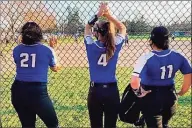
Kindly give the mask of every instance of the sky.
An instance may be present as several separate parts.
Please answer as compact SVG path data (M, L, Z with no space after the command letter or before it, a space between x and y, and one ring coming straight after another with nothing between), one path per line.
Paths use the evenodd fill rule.
M121 20L129 19L132 20L141 17L141 15L143 15L145 20L149 23L157 23L159 19L160 23L168 24L172 22L180 20L180 21L184 21L187 19L186 18L191 21L191 1L110 1L108 3L111 10L114 15ZM85 22L87 22L90 17L96 13L100 2L94 1L48 1L50 2L46 2L46 6L51 12L55 12L59 18L61 16L64 14L64 18L67 15L66 9L69 4L72 7L77 7L80 9L80 13L81 19Z
M170 24L174 22L182 21L186 21L187 20L191 22L191 1L109 1L108 3L112 13L116 17L120 20L122 21L126 19L130 20L134 20L139 18L143 15L144 16L144 20L149 24L153 25L157 25L161 23L164 25ZM24 8L22 9L30 8L34 8L34 9L38 6L44 6L43 8L45 9L47 13L51 14L52 13L56 18L58 22L62 17L62 19L66 19L67 15L68 15L67 8L70 4L70 7L75 7L79 8L79 12L82 22L86 23L90 19L92 15L96 14L98 9L99 3L98 1L29 1L23 1L23 3L29 3L23 6L19 5L13 6L16 8ZM6 26L7 22L5 17L1 16L0 20L2 24L1 25L2 28ZM6 10L2 9L2 6L0 10L2 14L6 15L7 14ZM7 3L6 1L2 2L1 0L1 4L6 5Z

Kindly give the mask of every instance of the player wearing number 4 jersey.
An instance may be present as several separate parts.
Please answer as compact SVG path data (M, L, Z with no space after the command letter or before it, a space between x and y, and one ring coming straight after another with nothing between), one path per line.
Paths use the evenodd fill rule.
M36 23L32 22L27 22L22 28L22 43L15 47L13 51L13 57L16 64L16 77L11 89L12 99L12 103L18 115L22 125L22 127L35 127L36 115L40 117L46 125L48 127L58 127L58 120L54 108L50 99L48 95L47 88L47 76L49 65L52 71L58 72L58 68L56 60L56 56L53 49L47 46L43 45L40 41L42 38L42 34L41 29ZM55 42L55 38L51 38L50 42L50 46L54 47L53 46Z
M169 32L166 27L160 26L161 27L156 27L152 30L150 40L150 45L153 51L140 57L135 65L131 80L131 85L135 93L138 97L142 97L141 103L143 114L147 127L154 128L168 128L168 123L171 118L175 112L176 108L177 95L175 89L174 76L179 69L184 76L184 80L182 88L178 95L182 95L186 93L189 89L191 85L191 74L192 70L190 65L186 58L179 53L173 50L169 49ZM142 80L140 82L139 76Z
M116 67L118 56L125 38L126 29L124 25L110 14L107 4L101 3L99 11L88 23L85 28L85 40L84 40L86 47L89 64L90 78L91 79L88 97L88 107L90 120L92 128L99 128L103 127L103 113L104 115L104 127L108 128L112 128L116 127L117 116L118 112L118 108L120 101L119 97L119 93L117 85L117 80L115 75L116 71ZM96 22L99 16L105 16L109 21L102 21ZM92 27L96 37L97 41L93 41L92 33L91 31ZM115 29L113 25L114 24L120 32L115 38Z

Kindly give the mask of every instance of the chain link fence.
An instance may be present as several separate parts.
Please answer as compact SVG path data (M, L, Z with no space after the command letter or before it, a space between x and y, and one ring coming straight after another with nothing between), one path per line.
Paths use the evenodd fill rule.
M48 89L59 119L59 123L61 127L90 127L87 106L86 107L89 82L89 76L88 65L85 48L83 41L83 36L84 26L90 18L90 17L96 13L100 2L98 1L0 1L0 36L1 34L0 43L0 127L21 127L18 117L11 103L10 92L10 88L15 76L15 65L12 56L12 50L20 41L19 31L23 24L28 21L34 21L40 25L43 30L44 43L48 44L47 39L51 36L56 36L58 41L58 45L56 49L59 61L63 67L61 71L57 73L49 72L49 76ZM120 55L117 67L117 77L121 96L130 79L134 63L141 54L150 50L148 44L149 34L153 27L161 25L168 27L172 35L170 44L172 48L180 52L184 55L191 61L191 1L110 1L109 5L113 14L126 25L129 36L129 41L123 45ZM177 113L172 119L170 123L170 127L191 127L192 122L191 113L191 91L184 96L179 97ZM179 72L176 77L176 87L178 91L181 87L182 81L182 76ZM118 121L118 127L133 127L133 125L128 124ZM45 126L37 116L37 121L36 126L41 128Z

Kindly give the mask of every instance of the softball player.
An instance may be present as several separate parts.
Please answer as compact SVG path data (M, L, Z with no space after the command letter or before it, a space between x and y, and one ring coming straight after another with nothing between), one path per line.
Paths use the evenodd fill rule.
M153 51L140 57L135 65L131 80L131 85L134 90L135 94L139 97L143 97L141 101L143 106L142 111L148 128L149 127L168 128L168 123L171 118L174 114L176 110L176 106L177 96L175 89L174 76L179 69L184 76L184 79L181 91L177 94L181 96L186 93L189 89L191 85L191 75L192 69L186 58L176 51L169 49L169 32L167 28L160 26L161 27L156 27L152 30L150 40L150 45ZM141 82L140 80L141 77Z
M103 126L103 113L104 115L104 127L109 128L117 127L116 126L118 111L118 106L120 102L119 93L117 85L117 80L115 75L116 71L116 67L118 56L125 38L126 31L126 27L119 21L113 17L109 11L107 4L101 2L100 8L98 12L88 23L85 27L85 37L84 41L86 46L87 55L89 64L90 78L91 79L88 97L88 107L90 120L92 128L99 128ZM102 21L96 22L100 16L105 16L109 21ZM95 35L98 41L94 41L92 35L92 27L94 27ZM120 33L115 37L115 27L118 29ZM113 23L116 27L112 26Z
M42 38L42 32L40 27L36 23L32 22L27 22L22 28L22 43L15 47L13 51L13 57L16 64L16 77L11 89L12 103L18 115L22 125L22 127L35 127L36 115L38 115L43 121L47 127L58 127L58 120L52 103L49 97L47 90L47 79L48 67L50 66L51 70L57 72L58 68L56 60L56 56L53 49L50 47L43 45L40 41ZM53 37L50 41L50 45L53 46L55 41Z

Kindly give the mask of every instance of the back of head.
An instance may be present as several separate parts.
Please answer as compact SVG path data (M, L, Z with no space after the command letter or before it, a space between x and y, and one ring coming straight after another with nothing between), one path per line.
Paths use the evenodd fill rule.
M157 48L165 50L169 48L169 35L170 35L169 31L166 27L162 26L158 26L160 27L156 27L152 30L150 39L152 42L153 45L154 43Z
M40 27L34 22L27 22L22 28L21 32L22 36L22 43L27 45L31 45L35 44L40 41L43 37L42 35L42 31Z
M101 35L104 41L104 44L106 48L107 61L114 55L115 51L115 28L112 22L104 21L100 21L98 25L98 29L99 27L98 31Z

